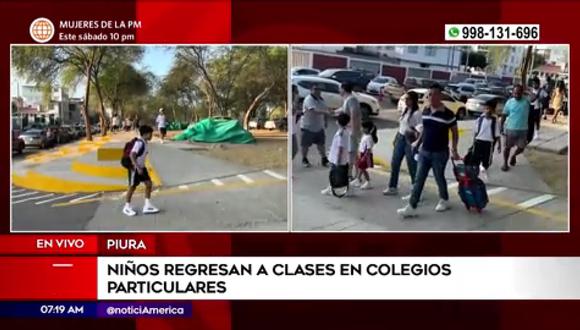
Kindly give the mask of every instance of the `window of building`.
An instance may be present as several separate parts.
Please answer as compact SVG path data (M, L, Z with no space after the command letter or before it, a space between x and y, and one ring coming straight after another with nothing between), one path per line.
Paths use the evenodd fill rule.
M432 46L429 46L425 47L425 55L428 56L432 57L436 56L436 51L437 51L436 47Z
M418 52L418 46L408 46L407 51L410 54L417 54Z

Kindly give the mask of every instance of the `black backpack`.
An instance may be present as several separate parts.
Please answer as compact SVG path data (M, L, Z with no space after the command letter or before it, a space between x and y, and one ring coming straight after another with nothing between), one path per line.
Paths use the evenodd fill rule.
M133 169L133 165L131 159L130 160L130 155L135 143L140 139L138 138L133 138L133 139L126 143L123 150L123 155L121 159L121 165L125 168L130 170ZM144 144L139 150L137 154L137 158L138 157L142 156L145 150Z
M337 165L339 166L334 166L331 170L329 174L329 180L333 196L340 198L344 197L348 191L349 187L349 174L348 176L349 166L347 165ZM335 189L345 188L345 192L341 194L338 194Z

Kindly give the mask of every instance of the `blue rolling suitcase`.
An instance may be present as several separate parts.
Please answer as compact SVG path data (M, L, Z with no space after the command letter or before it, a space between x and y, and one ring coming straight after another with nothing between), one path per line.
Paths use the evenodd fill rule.
M485 208L489 201L485 184L478 176L479 174L479 166L467 165L462 161L458 162L452 159L453 171L458 183L458 193L468 211L480 213Z

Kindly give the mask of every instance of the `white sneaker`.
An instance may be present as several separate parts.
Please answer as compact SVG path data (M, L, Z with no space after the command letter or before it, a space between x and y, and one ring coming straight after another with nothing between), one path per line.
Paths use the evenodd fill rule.
M539 131L536 130L534 134L533 140L535 140L539 138Z
M354 180L350 181L350 186L356 187L358 187L356 188L361 187L361 182L357 179L352 179Z
M153 205L154 204L148 203L150 204L146 204L143 208L143 213L146 214L152 214L160 212L158 211L160 210Z
M410 201L412 194L409 194L404 196L400 199L403 201L408 201L406 202ZM418 203L420 204L420 203L424 202L424 198L423 193L419 199Z
M321 193L323 195L330 195L332 194L332 190L330 186L328 186L328 187L322 190Z
M362 190L367 190L372 189L372 187L369 181L367 181L361 185L360 188Z
M383 195L390 196L399 194L398 193L398 189L396 188L389 187L383 191Z
M130 206L125 205L123 209L123 213L127 216L131 217L136 215L138 213Z
M483 182L487 183L489 179L488 177L487 170L485 168L481 167L480 170L480 178Z
M415 217L418 215L416 209L412 208L413 207L409 204L408 203L405 207L397 210L397 214L403 218L406 218Z
M449 207L448 202L442 199L441 198L435 208L436 211L439 212L443 212L449 209Z

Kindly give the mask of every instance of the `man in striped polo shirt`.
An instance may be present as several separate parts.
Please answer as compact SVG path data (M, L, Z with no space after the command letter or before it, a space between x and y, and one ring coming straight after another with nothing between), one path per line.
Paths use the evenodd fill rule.
M420 132L420 136L418 140L412 144L414 148L419 148L418 161L418 167L412 192L407 206L398 210L398 214L404 218L416 216L417 214L416 210L429 172L432 168L434 177L438 187L440 199L435 209L438 213L445 211L449 208L448 201L449 198L445 176L445 169L450 156L449 139L449 132L451 129L452 135L452 143L451 150L452 156L456 159L460 158L457 152L458 136L457 120L455 114L441 103L441 97L442 87L436 83L430 88L429 101L430 105L424 109L422 116L422 124L417 127Z

